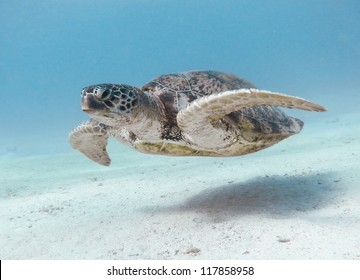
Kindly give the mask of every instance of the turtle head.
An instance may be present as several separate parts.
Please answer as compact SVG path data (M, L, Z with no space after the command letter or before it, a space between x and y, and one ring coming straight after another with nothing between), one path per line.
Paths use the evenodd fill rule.
M84 88L81 93L81 101L82 110L88 114L97 121L108 125L121 124L125 125L132 117L132 113L139 105L141 90L132 86L120 84L99 84Z

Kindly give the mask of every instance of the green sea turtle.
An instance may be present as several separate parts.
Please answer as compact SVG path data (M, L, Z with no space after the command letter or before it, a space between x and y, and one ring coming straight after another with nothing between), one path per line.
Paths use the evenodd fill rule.
M106 150L108 139L111 135L122 143L144 153L180 156L238 156L254 152L268 147L294 134L299 133L303 126L303 122L284 113L278 107L293 108L310 111L327 111L324 107L300 98L258 89L251 83L231 74L212 71L191 71L181 73L163 75L152 80L141 88L131 86L123 84L99 84L84 88L81 93L82 109L92 118L74 129L70 134L70 142L73 148L78 150L92 160L106 166L110 164L110 159Z

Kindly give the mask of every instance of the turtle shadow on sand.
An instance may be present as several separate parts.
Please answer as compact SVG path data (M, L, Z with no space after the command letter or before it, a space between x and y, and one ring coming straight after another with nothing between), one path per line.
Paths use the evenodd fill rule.
M322 208L336 200L340 196L341 188L339 185L334 173L325 173L323 174L310 174L292 175L261 177L256 177L245 182L231 183L218 187L206 189L195 195L189 198L182 203L172 206L163 206L142 208L142 211L157 213L177 213L191 211L208 218L213 222L221 222L235 218L244 215L250 215L263 214L277 218L287 218L302 213Z

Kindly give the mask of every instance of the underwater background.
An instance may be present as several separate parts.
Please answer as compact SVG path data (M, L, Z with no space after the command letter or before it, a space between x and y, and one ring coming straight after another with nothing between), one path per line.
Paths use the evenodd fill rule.
M0 0L0 259L353 259L360 260L360 113L360 0L248 0L150 0L27 0ZM258 88L302 97L328 108L325 114L286 109L287 113L304 121L305 125L301 133L262 151L240 157L219 158L203 157L171 157L142 154L113 140L109 142L108 151L112 160L111 167L101 167L70 147L68 133L88 117L80 108L80 94L83 87L99 83L122 83L140 87L151 79L163 74L190 70L215 70L236 74L255 84Z
M211 0L184 0L180 1L162 0L104 1L58 0L0 1L0 78L1 90L0 117L2 121L0 156L19 156L69 152L71 148L67 139L68 132L75 126L88 118L80 109L80 92L83 87L98 83L123 83L141 87L149 80L161 74L192 70L217 70L236 74L256 84L259 88L296 95L321 104L331 109L330 113L340 109L346 111L348 102L360 102L358 98L360 70L360 3L355 0L277 1Z

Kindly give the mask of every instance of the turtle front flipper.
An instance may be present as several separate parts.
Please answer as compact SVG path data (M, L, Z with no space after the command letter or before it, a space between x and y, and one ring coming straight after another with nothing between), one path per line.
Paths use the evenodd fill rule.
M190 140L201 146L210 147L217 147L226 141L223 140L231 138L236 140L231 132L227 132L224 128L218 128L219 122L224 116L233 112L249 108L267 106L274 106L299 109L303 110L321 112L326 110L324 107L300 98L283 94L251 88L252 89L243 89L227 91L203 97L195 100L186 107L178 112L177 117L177 121L178 125ZM300 126L298 123L294 125ZM301 130L299 128L294 130Z
M111 161L108 154L106 150L106 146L108 141L109 134L109 127L103 124L101 124L92 119L91 119L81 124L72 130L69 135L69 139L70 143L74 149L78 150L90 159L96 162L105 166L109 166Z

